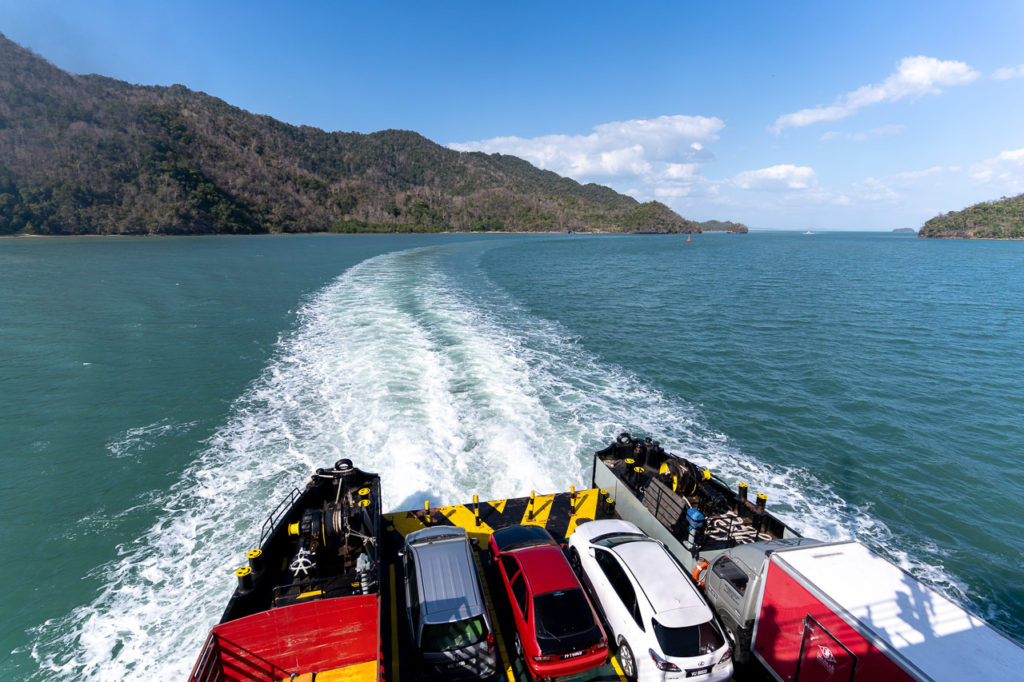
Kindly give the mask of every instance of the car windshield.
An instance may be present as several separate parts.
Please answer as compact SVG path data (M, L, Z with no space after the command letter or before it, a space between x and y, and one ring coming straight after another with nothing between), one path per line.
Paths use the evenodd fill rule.
M520 548L541 545L556 544L549 532L540 526L512 526L498 531L493 534L500 551L505 552Z
M422 650L427 651L447 651L467 647L482 640L485 634L485 624L481 615L472 619L440 624L428 624L424 626L422 640Z
M589 604L579 587L546 593L534 598L534 608L536 627L538 636L554 638L580 633L594 626L594 621Z
M666 656L679 657L692 657L712 652L724 645L725 641L723 636L715 624L711 621L696 625L678 628L672 628L661 625L657 620L653 620L654 631L659 645Z
M611 548L626 543L641 541L652 541L651 538L641 534L631 533L614 533L600 536L592 540L593 544Z
M559 653L578 650L595 644L601 640L601 632L594 619L590 605L581 589L573 588L545 593L534 598L535 625L538 643L543 653Z

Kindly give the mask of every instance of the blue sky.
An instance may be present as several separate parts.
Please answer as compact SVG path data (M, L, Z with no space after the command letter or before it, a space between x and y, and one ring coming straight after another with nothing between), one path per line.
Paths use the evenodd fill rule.
M329 130L368 132L388 128L410 129L457 149L510 153L577 180L605 184L643 200L658 199L688 218L739 220L755 228L884 230L917 226L938 213L1024 191L1024 3L1019 0L958 2L625 2L210 2L4 0L0 5L0 32L70 72L102 74L140 84L185 84L253 112Z

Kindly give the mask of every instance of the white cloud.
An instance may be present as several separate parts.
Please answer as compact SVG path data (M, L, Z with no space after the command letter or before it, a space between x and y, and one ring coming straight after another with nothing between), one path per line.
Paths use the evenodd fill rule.
M890 136L899 134L904 130L905 126L898 124L889 124L866 131L851 133L842 133L835 131L828 131L822 134L821 141L827 141L832 139L841 138L853 141L865 141L875 137Z
M1004 67L996 70L993 74L993 78L1000 80L1006 80L1020 78L1024 78L1024 64L1013 67Z
M694 178L699 174L700 164L692 163L667 163L662 172L662 178L669 180L682 180Z
M532 138L501 137L477 141L453 143L447 145L454 150L510 154L523 158L538 166L576 179L625 177L658 174L661 165L711 157L704 151L703 143L716 141L725 124L716 117L674 115L648 119L606 123L595 126L590 135L549 135Z
M960 168L953 166L934 166L928 168L891 174L881 178L867 177L864 181L851 185L850 192L862 203L894 203L898 201L905 201L906 196L917 194L942 185L942 175L959 172Z
M824 121L832 121L846 118L864 107L883 102L893 102L909 97L914 98L929 94L937 94L943 92L940 88L967 83L977 78L979 74L962 61L943 61L930 57L918 56L904 58L896 71L890 75L880 84L867 85L842 95L831 106L810 108L779 116L772 129L776 133L787 127L801 127Z
M1024 190L1024 148L1002 152L997 156L972 165L969 172L971 178L977 182L1004 191L1019 191Z
M676 199L689 196L692 191L692 187L681 185L671 186L673 185L666 185L653 188L654 196L661 200L666 200Z
M900 199L901 195L891 188L884 182L875 178L869 177L862 182L853 184L852 191L856 194L858 199L863 202L894 202Z
M954 167L950 167L934 166L929 168L913 171L909 171L898 173L892 176L894 179L902 181L910 181L937 175L944 172L954 172L960 169Z
M812 168L797 166L790 164L783 164L757 170L745 171L738 174L732 180L733 184L741 189L771 191L783 191L807 189L815 185L817 181L815 172Z

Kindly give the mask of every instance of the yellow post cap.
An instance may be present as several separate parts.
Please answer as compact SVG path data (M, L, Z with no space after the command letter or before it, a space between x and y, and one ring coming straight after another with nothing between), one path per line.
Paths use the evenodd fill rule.
M710 480L712 476L710 470L706 469L703 472L703 479L706 480Z
M252 571L251 567L247 566L243 566L235 570L235 575L240 578L249 575Z
M262 549L252 549L247 552L245 556L249 559L259 558L262 554Z
M362 496L368 496L370 493L370 488L368 487L364 487L358 490L358 494Z
M291 537L299 537L299 528L300 524L297 522L288 525L288 535Z

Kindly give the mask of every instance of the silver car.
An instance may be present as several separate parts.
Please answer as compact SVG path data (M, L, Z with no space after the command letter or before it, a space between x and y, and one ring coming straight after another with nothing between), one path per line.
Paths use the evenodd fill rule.
M421 656L424 676L447 679L479 679L493 676L496 669L492 623L474 558L473 550L465 530L459 527L439 526L417 530L406 537L406 549L402 552L405 575L405 590L408 619L413 641Z

